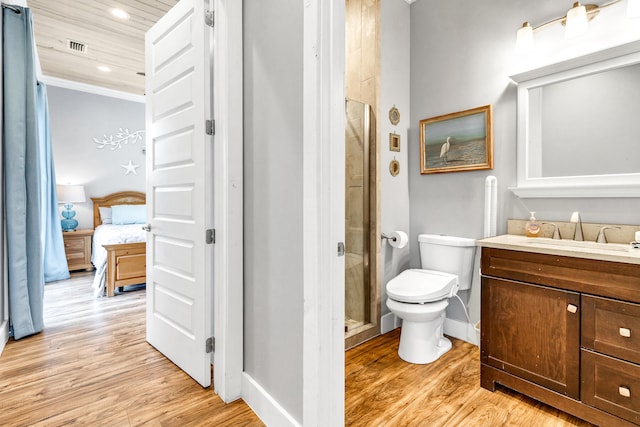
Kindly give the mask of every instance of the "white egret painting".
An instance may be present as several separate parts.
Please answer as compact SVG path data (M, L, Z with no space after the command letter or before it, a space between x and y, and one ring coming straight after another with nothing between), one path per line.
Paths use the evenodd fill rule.
M492 105L485 106L425 119L420 121L420 139L421 174L488 169L493 169Z

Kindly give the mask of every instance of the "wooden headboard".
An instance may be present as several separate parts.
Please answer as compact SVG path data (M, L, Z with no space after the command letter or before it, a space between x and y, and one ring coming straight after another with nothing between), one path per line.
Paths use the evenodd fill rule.
M102 223L99 210L99 207L110 207L114 205L129 204L146 204L146 197L145 193L133 191L125 191L123 192L116 192L101 198L90 198L93 202L93 207L94 229Z

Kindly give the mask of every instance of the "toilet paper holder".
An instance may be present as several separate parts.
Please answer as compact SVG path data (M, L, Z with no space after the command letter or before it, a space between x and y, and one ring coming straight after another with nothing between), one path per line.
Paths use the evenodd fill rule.
M381 237L387 240L391 247L400 249L406 246L408 242L408 237L406 233L400 230L396 230L389 233L381 233Z
M381 237L382 239L386 239L391 240L395 242L397 239L396 237L387 235L388 234L382 233L381 232Z

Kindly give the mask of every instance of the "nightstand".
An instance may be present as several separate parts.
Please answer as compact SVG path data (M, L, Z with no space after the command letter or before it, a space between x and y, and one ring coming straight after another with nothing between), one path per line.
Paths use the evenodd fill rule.
M94 231L93 229L78 229L75 231L63 232L64 245L69 271L81 270L85 270L89 271L93 270L93 266L91 262L92 238Z

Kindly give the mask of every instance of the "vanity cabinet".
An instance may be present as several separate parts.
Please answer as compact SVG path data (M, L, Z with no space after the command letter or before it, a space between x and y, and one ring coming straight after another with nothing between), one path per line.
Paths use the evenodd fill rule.
M580 314L577 309L580 305L580 297L578 293L522 283L515 283L507 280L484 277L482 283L482 306L491 308L484 311L481 326L488 333L481 350L483 363L576 399L579 398L580 325Z
M494 391L496 383L513 389L597 425L606 426L640 425L640 265L618 262L482 247L481 328L481 387Z

